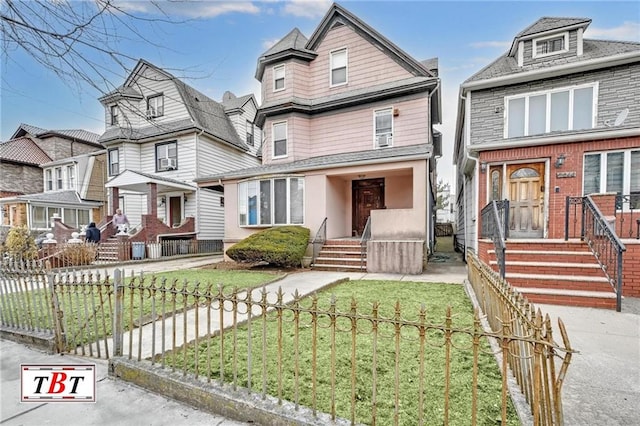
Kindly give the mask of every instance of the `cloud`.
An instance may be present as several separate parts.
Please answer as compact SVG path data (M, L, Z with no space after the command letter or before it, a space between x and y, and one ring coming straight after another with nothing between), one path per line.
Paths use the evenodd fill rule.
M585 37L589 37L601 39L629 41L640 41L640 22L626 21L623 24L612 28L590 27L585 33Z
M175 1L171 2L165 1L156 2L142 1L119 1L115 3L117 7L128 12L142 13L152 15L159 15L178 16L190 18L209 18L231 13L239 13L256 14L260 12L259 8L251 2L239 1L217 1L198 0L189 2Z
M511 42L507 41L482 41L478 42L470 43L470 46L474 48L508 48L511 46Z
M290 0L283 8L283 12L286 14L300 17L311 18L317 18L325 15L332 3L332 0Z

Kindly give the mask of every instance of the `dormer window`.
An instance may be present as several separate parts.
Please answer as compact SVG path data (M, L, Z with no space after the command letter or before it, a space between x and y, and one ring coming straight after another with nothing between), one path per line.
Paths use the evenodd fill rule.
M568 32L533 40L533 58L542 57L562 53L568 51Z
M285 65L284 64L273 67L273 77L274 81L273 86L273 90L274 92L286 89L285 88Z
M164 106L163 95L161 94L159 95L151 96L147 98L147 118L153 118L162 116L164 113Z
M110 125L114 126L118 125L119 119L119 109L117 105L114 105L110 106Z

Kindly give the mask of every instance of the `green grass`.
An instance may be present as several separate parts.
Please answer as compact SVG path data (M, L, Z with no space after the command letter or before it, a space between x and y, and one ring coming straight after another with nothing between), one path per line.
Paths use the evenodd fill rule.
M356 299L355 312L365 316L371 315L373 303L380 301L378 317L393 318L398 301L402 320L417 321L421 305L426 307L428 324L444 324L447 305L451 306L454 314L453 327L459 330L473 325L472 307L462 287L456 285L385 281L352 281L334 287L318 295L318 309L329 310L332 294L336 299L336 312L350 312ZM297 349L299 364L297 384L302 405L311 406L312 366L312 333L311 316L303 310L300 314L298 330L298 345L296 349L294 318L292 310L284 310L282 316L283 331L279 349L278 316L272 312L266 325L266 339L262 335L262 320L254 319L251 331L252 359L252 389L260 393L263 374L267 381L267 393L276 396L281 392L284 399L294 401L296 387L295 370ZM355 422L367 424L371 422L373 406L371 399L373 380L372 364L374 341L377 346L376 386L378 394L376 404L377 424L393 424L395 406L396 354L393 324L379 324L378 338L374 339L371 322L365 319L355 319L359 331L356 337ZM417 329L413 326L401 329L398 364L399 402L399 425L415 425L418 420L420 346ZM473 340L464 333L452 334L449 425L465 425L470 423L473 355L471 349ZM444 332L433 328L427 330L424 360L424 424L441 425L444 421L444 367L445 363ZM495 425L500 423L501 405L501 375L487 343L483 339L479 358L478 397L478 425ZM335 323L339 331L335 336L335 387L337 416L351 418L351 361L352 347L351 318L338 318ZM328 315L321 315L318 320L316 370L317 410L331 412L331 351L332 343L331 322ZM248 386L247 352L249 332L244 327L236 338L236 360L232 333L225 333L223 360L225 382L233 379L235 361L239 386ZM220 338L214 337L201 342L197 349L199 374L219 380ZM189 347L185 368L194 372L196 348ZM167 364L183 369L182 349L175 357L166 359ZM508 424L519 424L517 416L510 401L508 407ZM311 301L305 298L301 306L309 309ZM282 383L278 383L278 369L282 369ZM266 359L262 354L263 341L266 346ZM212 363L209 371L208 358Z

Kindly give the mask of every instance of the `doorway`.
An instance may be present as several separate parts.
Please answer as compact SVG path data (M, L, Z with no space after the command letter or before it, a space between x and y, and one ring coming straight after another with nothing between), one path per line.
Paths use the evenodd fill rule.
M378 178L376 179L368 179L352 181L352 232L354 236L361 236L363 232L370 214L371 210L383 209L385 205L384 196L384 190L385 182L384 178Z
M533 163L531 164L516 164L507 166L508 186L508 198L510 203L509 222L509 238L542 238L544 230L544 191L545 187L544 176L544 163Z
M170 226L175 227L181 226L182 218L182 196L176 197L169 197L169 220Z

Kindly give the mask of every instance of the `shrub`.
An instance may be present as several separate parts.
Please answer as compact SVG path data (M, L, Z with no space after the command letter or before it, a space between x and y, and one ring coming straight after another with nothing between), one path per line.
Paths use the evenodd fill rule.
M11 257L16 259L31 260L37 258L37 247L34 239L30 235L30 231L24 226L16 227L11 228L7 236L4 248Z
M310 232L309 229L299 226L285 226L281 227L276 227L261 231L250 236L228 249L226 253L230 258L237 262L248 263L265 262L271 265L285 267L296 267L300 266L308 244Z
M69 243L62 246L62 248L56 255L60 261L62 266L74 266L89 265L97 258L97 245L93 244L75 243Z

